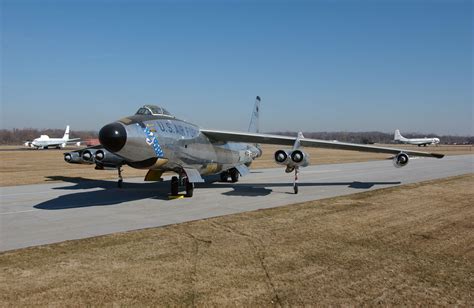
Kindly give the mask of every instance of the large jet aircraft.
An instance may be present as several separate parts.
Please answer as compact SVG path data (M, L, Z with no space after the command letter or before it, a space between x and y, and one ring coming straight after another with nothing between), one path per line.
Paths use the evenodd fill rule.
M318 140L305 138L301 132L295 137L265 134L259 133L260 98L257 96L248 132L237 132L205 129L175 117L162 107L151 105L142 106L135 114L106 125L99 132L100 146L92 147L64 154L65 161L71 163L84 163L95 164L97 169L117 169L119 178L118 185L122 186L121 166L126 165L140 169L149 169L144 181L161 181L163 172L173 172L178 175L171 178L171 196L178 195L180 187L184 186L187 198L193 195L194 183L204 182L203 176L219 174L221 181L237 182L239 177L249 173L249 167L253 160L263 155L258 144L273 144L291 147L275 151L274 158L276 163L285 167L287 173L294 173L293 190L298 194L298 177L299 169L309 165L309 155L303 151L302 147L312 147L392 154L394 167L405 167L409 161L409 155L416 156L442 158L442 154L429 153L333 141Z
M32 141L27 141L24 145L28 147L33 147L37 149L59 148L63 148L67 145L72 143L76 143L78 146L80 145L79 138L70 139L69 136L69 129L70 129L69 125L68 125L62 138L51 138L47 135L42 135L38 138L37 138Z
M426 146L431 144L435 144L435 145L440 143L440 139L438 138L406 138L401 135L399 129L396 129L395 132L394 137L394 141L396 141L407 144L411 144L421 146Z

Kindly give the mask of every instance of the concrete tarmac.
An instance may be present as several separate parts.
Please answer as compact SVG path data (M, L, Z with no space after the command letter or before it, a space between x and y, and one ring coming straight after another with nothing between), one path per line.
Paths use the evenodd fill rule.
M292 183L294 174L286 174L283 168L252 170L251 174L243 178L237 183L209 183L197 184L193 198L168 200L169 182L155 183L144 182L140 179L125 179L124 189L117 189L115 181L105 180L88 180L80 178L58 177L53 179L62 181L51 184L30 185L0 188L0 251L4 251L32 246L90 237L118 232L166 225L230 214L274 207L405 184L474 172L474 154L436 159L427 158L411 159L407 167L394 169L391 160L360 163L339 164L312 166L301 169L298 195L293 194Z

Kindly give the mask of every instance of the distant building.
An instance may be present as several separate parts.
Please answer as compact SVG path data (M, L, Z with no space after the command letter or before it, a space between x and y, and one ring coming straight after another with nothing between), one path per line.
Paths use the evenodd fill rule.
M100 145L100 143L99 139L95 138L96 139L86 139L84 142L86 146L93 146Z

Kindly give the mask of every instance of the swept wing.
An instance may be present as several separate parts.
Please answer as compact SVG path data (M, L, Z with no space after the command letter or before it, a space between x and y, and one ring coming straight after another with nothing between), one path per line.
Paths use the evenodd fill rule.
M299 140L302 147L309 147L333 149L358 151L363 152L384 153L396 155L401 152L413 156L443 158L444 154L431 153L392 148L341 142L304 138ZM276 135L255 133L237 132L201 129L201 132L211 140L225 142L237 142L252 143L269 144L293 146L297 138L297 137L282 136Z

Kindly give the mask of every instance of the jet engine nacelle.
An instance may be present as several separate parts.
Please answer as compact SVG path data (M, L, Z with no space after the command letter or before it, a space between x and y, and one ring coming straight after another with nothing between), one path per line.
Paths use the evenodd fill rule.
M290 157L292 162L295 166L304 167L308 166L309 164L309 155L304 152L300 150L295 150L291 153Z
M96 151L94 150L86 150L84 151L83 151L82 155L82 159L85 161L89 162L93 162L94 160L94 155Z
M79 152L67 152L69 153L64 153L64 160L69 163L78 164L83 164L85 163L80 156ZM92 162L86 162L90 164Z
M254 158L253 156L254 159L257 158L261 157L263 153L262 149L260 147L256 147L255 146L256 150L254 154Z
M104 149L100 149L95 152L94 157L96 164L105 167L115 168L124 164L124 160L118 156Z
M285 165L290 168L288 169L293 171L294 167L305 167L309 165L309 155L304 152L300 150L287 151L285 150L279 150L275 152L274 157L276 163L280 165Z
M403 153L398 153L393 159L393 163L396 168L400 168L405 166L407 165L409 161L409 157L407 154Z
M280 165L288 165L289 163L291 153L292 152L283 150L279 150L275 152L274 157L276 163Z
M96 164L96 169L112 168L116 168L124 164L124 160L116 155L104 149L87 149L83 151L76 151L64 153L64 160L69 163L78 164Z

